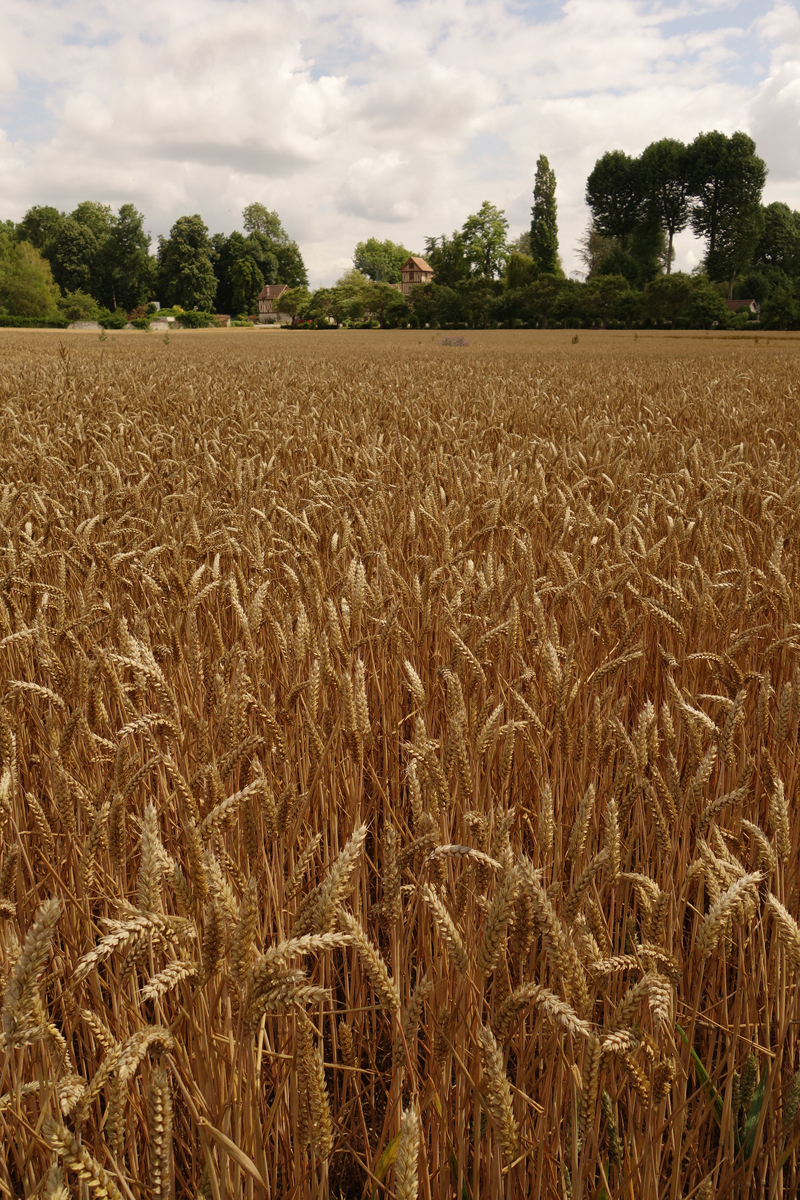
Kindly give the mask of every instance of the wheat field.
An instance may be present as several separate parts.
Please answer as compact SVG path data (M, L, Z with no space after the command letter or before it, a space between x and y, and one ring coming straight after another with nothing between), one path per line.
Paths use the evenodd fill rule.
M796 1197L800 1183L800 906L797 741L800 718L800 340L527 333L469 334L469 347L442 346L442 334L223 333L172 336L7 334L0 341L0 1185L2 1197L248 1198L625 1198Z

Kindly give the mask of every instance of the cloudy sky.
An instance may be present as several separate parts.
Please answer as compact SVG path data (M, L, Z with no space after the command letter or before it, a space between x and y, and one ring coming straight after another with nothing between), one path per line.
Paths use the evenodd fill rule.
M505 209L514 236L528 225L536 156L545 152L557 174L561 252L568 272L580 266L575 249L588 217L583 198L586 177L600 153L614 147L636 154L650 141L667 135L690 141L700 130L750 131L769 167L766 198L800 206L800 7L785 0L295 0L141 0L134 4L97 0L0 0L0 219L19 219L34 202L69 210L82 199L138 205L154 238L183 213L201 212L212 233L240 228L242 206L256 199L277 210L303 251L313 286L332 282L351 261L355 242L374 234L420 249L425 236L453 230L486 198ZM678 265L690 269L700 254L688 233L678 244Z

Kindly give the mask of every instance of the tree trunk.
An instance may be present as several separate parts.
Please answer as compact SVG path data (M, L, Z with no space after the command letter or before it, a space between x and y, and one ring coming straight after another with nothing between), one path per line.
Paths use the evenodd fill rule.
M735 271L733 271L730 278L729 282L728 291L728 299L731 300L733 299L733 290L735 275Z
M673 245L673 230L670 228L668 239L667 267L666 271L667 275L671 275L671 269Z

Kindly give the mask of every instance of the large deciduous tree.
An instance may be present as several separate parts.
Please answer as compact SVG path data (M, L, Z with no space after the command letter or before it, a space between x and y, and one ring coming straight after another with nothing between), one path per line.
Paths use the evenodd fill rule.
M16 227L17 240L27 242L37 250L42 251L47 244L52 241L65 218L65 214L51 206L35 205L26 212L22 220Z
M121 206L117 216L113 219L105 250L108 276L112 293L112 305L115 309L119 304L127 313L151 298L154 286L154 261L149 252L150 236L144 231L144 217L130 202Z
M79 290L95 294L100 247L92 228L70 215L60 224L54 237L45 247L45 253L50 263L54 279L64 292Z
M666 273L671 274L674 236L686 228L690 215L690 158L685 144L675 139L665 138L646 146L641 159L647 202L667 236Z
M620 150L613 150L605 153L596 163L586 183L586 201L592 213L593 228L603 237L618 240L623 250L627 250L630 239L643 217L646 195L641 162Z
M59 298L59 290L53 279L50 266L37 249L27 242L23 241L9 247L0 268L0 308L15 316L41 318L55 315L57 302Z
M375 282L398 283L401 278L401 266L412 253L403 246L388 239L381 241L374 236L365 241L359 242L355 249L353 259L355 269L363 273Z
M757 268L777 269L789 276L800 277L800 212L794 211L784 202L773 202L763 209L764 229L753 254L753 265Z
M484 201L478 213L469 216L463 225L461 233L466 258L470 266L470 274L486 279L494 279L500 276L507 260L509 251L507 240L508 222L503 211L499 209L488 201Z
M160 237L158 252L159 276L162 295L168 305L176 304L185 309L211 310L217 287L211 256L212 248L207 228L200 215L181 216L171 228L169 238Z
M696 199L692 215L692 227L695 233L706 240L706 268L711 278L728 281L730 297L736 274L747 267L763 231L761 197L766 177L766 168L762 159L757 156L755 142L746 134L738 131L729 137L718 131L699 134L689 148L691 191Z
M262 204L257 202L246 206L243 212L243 223L245 231L253 238L251 245L261 245L263 253L272 253L277 263L276 277L272 281L267 277L273 272L264 262L260 261L257 254L253 254L267 282L285 283L291 288L307 288L308 280L306 268L297 242L291 239L282 224L278 213L268 209Z
M251 315L257 311L257 300L265 282L264 277L254 259L246 254L238 258L233 264L231 271L232 299L232 310L235 315Z
M537 162L533 194L534 198L530 231L530 253L542 273L558 273L559 268L556 191L556 177L546 156L540 155Z
M258 232L264 234L273 242L288 241L288 236L276 211L267 209L262 203L254 202L244 208L242 215L244 229L247 233Z
M439 237L426 237L425 242L425 259L432 269L437 284L449 288L457 287L465 281L470 271L470 265L463 236L457 231L449 238L444 234Z
M113 261L110 252L111 238L115 225L115 220L111 207L94 201L83 201L62 221L54 226L54 234L44 246L43 252L50 262L54 278L63 291L68 292L79 290L87 292L104 305L114 307Z

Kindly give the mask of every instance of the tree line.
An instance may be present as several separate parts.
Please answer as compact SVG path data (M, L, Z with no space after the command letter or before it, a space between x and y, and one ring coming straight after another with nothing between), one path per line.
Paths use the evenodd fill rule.
M423 254L435 273L434 282L413 288L409 297L393 296L386 286L397 282L407 248L372 238L356 247L353 267L336 286L312 293L296 288L280 302L297 325L327 327L332 323L462 326L639 326L674 327L747 326L755 314L731 311L725 300L748 299L760 306L761 324L782 329L800 326L800 214L781 203L761 204L767 169L749 135L714 132L700 134L689 146L670 138L651 143L637 158L617 149L602 154L586 182L586 200L591 216L579 249L585 269L585 279L566 278L559 252L555 172L544 154L536 164L530 228L510 243L505 213L487 201L455 232L425 239ZM675 237L689 227L705 242L703 260L692 274L673 271Z
M59 311L73 319L100 314L117 320L140 313L153 298L172 308L253 316L264 283L287 284L280 306L295 327L374 326L629 326L699 327L747 325L754 314L731 311L725 300L754 299L760 307L760 324L784 329L800 326L800 215L783 203L762 204L767 169L748 134L701 133L689 145L667 138L649 144L638 157L614 149L599 157L585 185L590 221L579 247L585 278L566 277L560 258L555 173L544 154L536 163L530 227L512 243L504 211L487 201L453 233L426 237L420 253L434 270L434 281L402 295L397 287L402 265L411 252L404 245L371 237L355 246L353 265L333 286L310 291L302 255L276 213L255 202L243 210L243 232L210 235L200 215L180 216L152 256L142 216L133 205L123 205L116 214L107 206L85 201L69 214L38 205L17 224L0 225L0 312L36 317ZM704 242L703 260L692 274L673 271L675 237L689 227Z
M150 252L151 239L144 227L144 216L131 204L123 204L116 213L107 205L85 200L68 214L50 206L33 206L19 223L0 223L0 312L22 318L104 319L104 323L123 325L130 316L144 315L153 300L168 308L246 315L257 309L256 299L265 283L284 283L291 287L307 287L307 273L299 247L287 234L277 213L256 202L243 210L244 233L211 234L199 214L178 217L167 237L159 237L155 255Z

